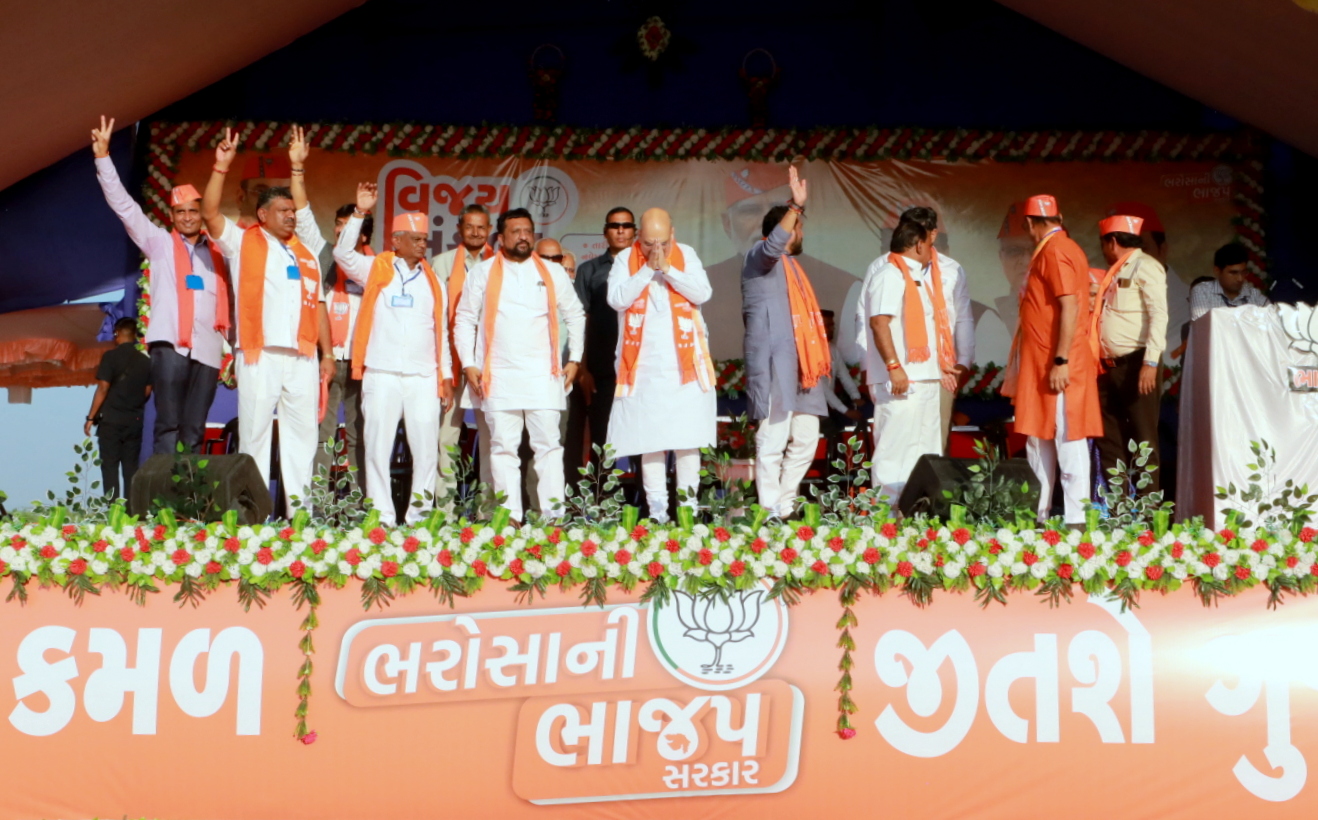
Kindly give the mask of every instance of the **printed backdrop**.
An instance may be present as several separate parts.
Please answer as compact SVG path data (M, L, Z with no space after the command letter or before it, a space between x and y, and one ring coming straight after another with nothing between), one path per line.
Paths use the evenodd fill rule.
M606 818L857 816L1020 818L1065 811L1069 817L1312 818L1318 809L1318 787L1307 783L1307 761L1318 758L1318 599L1296 599L1270 612L1263 588L1206 609L1188 588L1167 596L1146 595L1135 611L1082 598L1053 610L1023 594L981 612L970 595L939 594L931 607L918 610L897 593L858 602L853 673L857 737L842 741L835 729L838 606L832 594L812 594L790 610L759 591L734 592L726 603L685 598L659 611L619 595L605 607L581 608L576 595L555 592L528 608L496 584L452 610L419 593L364 614L355 591L327 592L319 613L309 724L318 738L308 746L294 740L301 617L285 594L248 613L226 595L183 609L157 594L142 608L115 592L77 604L52 593L5 605L0 644L0 763L15 781L0 804L0 818L74 817L283 818Z
M864 159L883 152L838 148L829 159L808 151L800 169L811 186L804 261L823 307L839 311L840 341L850 339L857 283L870 263L885 251L897 214L915 203L935 207L945 224L940 246L967 269L977 328L978 361L1004 361L1016 313L1014 293L1028 263L1029 246L1008 209L1032 193L1049 192L1058 196L1070 227L1095 266L1103 266L1095 224L1119 202L1142 202L1155 209L1166 227L1169 251L1170 349L1179 343L1179 326L1188 319L1188 282L1211 273L1211 252L1237 235L1242 205L1257 199L1246 164L1229 152L1205 144L1174 159L1116 159L1136 151L1100 152L1086 161L1008 162L962 159ZM437 146L403 157L383 152L394 143L384 137L363 145L346 141L344 126L312 126L309 139L315 147L307 164L307 185L320 229L331 236L334 209L353 200L357 181L375 181L381 186L383 222L401 210L421 210L430 216L434 252L456 245L455 221L463 205L479 201L496 212L511 205L532 209L540 234L559 239L582 260L602 252L601 226L610 207L665 208L673 214L678 239L694 247L710 275L715 295L705 309L715 358L741 356L740 256L759 237L763 213L788 197L785 161L796 153L779 152L784 162L731 158L725 150L667 162L619 149L608 162L578 147L563 158L545 158L546 149L475 156ZM253 219L255 198L262 186L287 183L280 126L250 123L244 131L244 149L227 180L225 207L228 215ZM163 189L168 181L204 184L213 161L214 127L185 125L152 129L160 174L151 185ZM1046 159L1068 158L1064 149L1049 149Z

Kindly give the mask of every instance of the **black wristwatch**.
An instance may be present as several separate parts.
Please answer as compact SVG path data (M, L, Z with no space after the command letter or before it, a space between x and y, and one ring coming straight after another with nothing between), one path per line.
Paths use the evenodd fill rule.
M1053 361L1054 365L1058 366L1069 365L1069 359L1059 356L1055 356Z

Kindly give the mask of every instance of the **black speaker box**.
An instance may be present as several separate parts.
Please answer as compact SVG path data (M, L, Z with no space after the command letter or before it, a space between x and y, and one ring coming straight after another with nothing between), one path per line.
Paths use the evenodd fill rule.
M269 489L265 484L254 459L246 454L214 455L187 454L183 455L157 454L148 459L134 475L129 494L129 512L133 515L147 515L153 501L158 498L167 504L176 503L179 497L177 486L173 479L173 470L176 457L195 463L202 460L207 462L201 476L207 485L218 482L213 491L214 499L221 510L238 510L241 524L254 525L264 523L272 513L273 505Z
M958 488L968 485L974 475L969 468L975 465L985 466L986 462L976 459L962 459L926 454L921 457L913 469L898 501L898 508L905 517L920 513L947 519L953 501L944 495L944 490L956 493ZM1007 479L1018 487L1023 484L1027 485L1026 503L1031 510L1037 509L1040 491L1039 481L1025 459L1015 458L999 462L996 475Z

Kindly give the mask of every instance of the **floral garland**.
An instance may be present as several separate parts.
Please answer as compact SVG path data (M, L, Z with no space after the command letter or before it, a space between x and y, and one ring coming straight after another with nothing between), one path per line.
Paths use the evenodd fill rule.
M716 395L722 398L737 398L745 392L746 386L746 372L744 359L735 358L714 362L716 374Z

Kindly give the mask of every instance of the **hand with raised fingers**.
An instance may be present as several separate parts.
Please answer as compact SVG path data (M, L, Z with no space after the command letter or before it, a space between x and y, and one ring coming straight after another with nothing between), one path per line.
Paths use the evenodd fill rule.
M92 148L94 157L99 158L107 157L109 153L109 142L114 129L115 120L111 117L107 123L107 118L102 114L100 128L93 128L91 132Z

